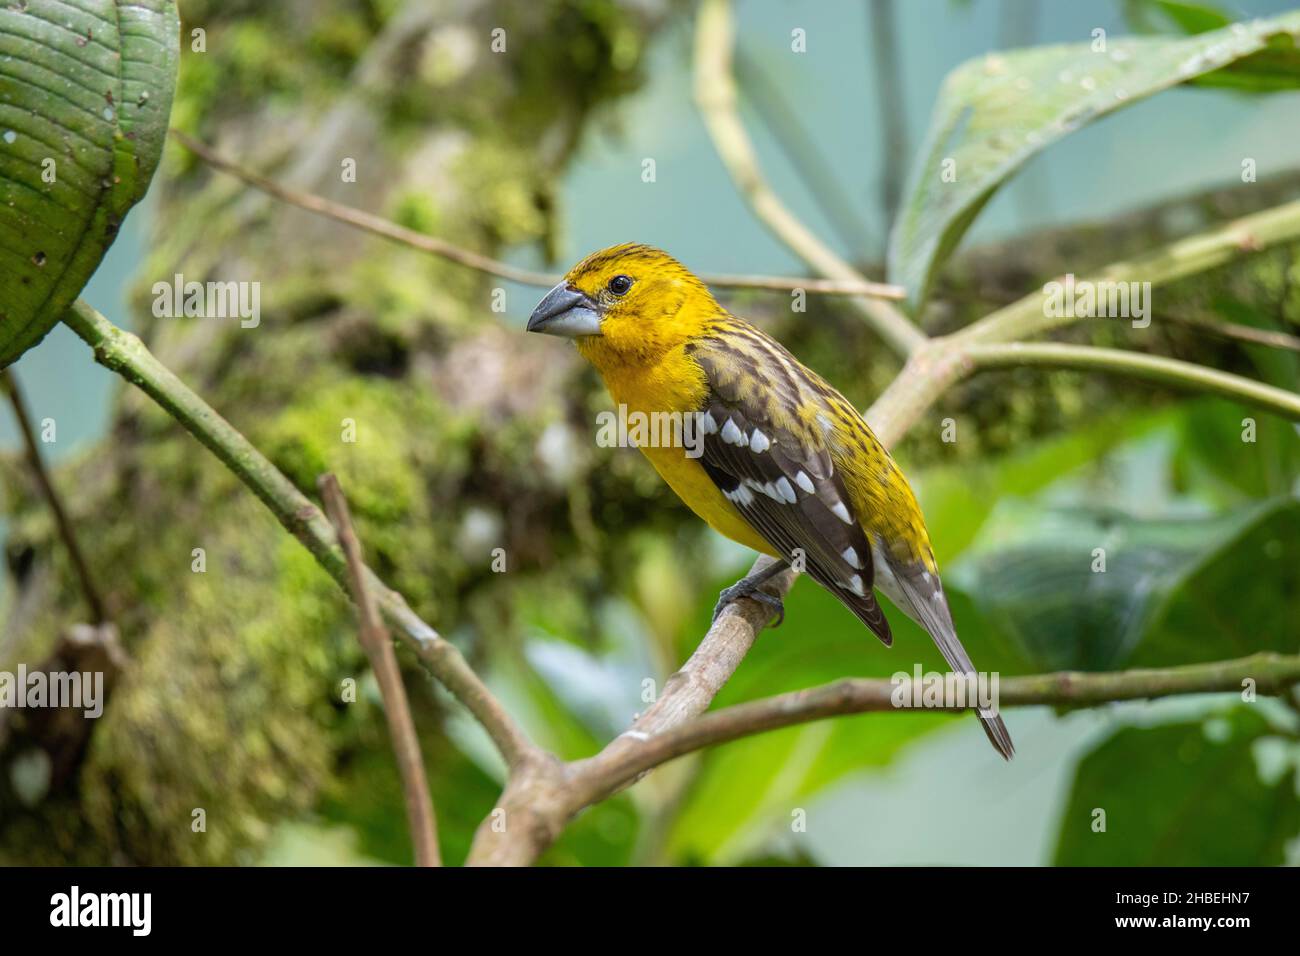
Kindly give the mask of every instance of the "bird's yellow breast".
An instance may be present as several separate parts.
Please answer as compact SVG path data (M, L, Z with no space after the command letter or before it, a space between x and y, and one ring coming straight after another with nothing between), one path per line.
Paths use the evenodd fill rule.
M627 364L599 352L599 339L591 341L595 351L580 342L580 349L599 371L614 402L625 407L627 413L649 416L666 411L688 416L701 409L709 390L702 369L683 347L672 349L656 362L648 366ZM721 534L757 551L776 556L776 551L753 529L734 505L728 501L707 474L697 458L690 458L685 447L654 447L642 446L641 450L662 478L693 512Z

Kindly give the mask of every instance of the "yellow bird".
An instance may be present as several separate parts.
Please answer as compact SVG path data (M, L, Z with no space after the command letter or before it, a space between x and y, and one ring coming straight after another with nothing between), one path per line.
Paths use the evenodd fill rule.
M614 402L646 417L665 412L696 416L703 449L697 457L686 447L640 447L661 476L697 515L725 536L779 560L722 592L714 617L736 598L747 597L782 608L778 598L759 588L798 557L806 573L833 594L888 646L892 643L891 629L874 595L873 585L929 633L955 673L970 674L975 669L956 634L921 511L903 474L852 404L768 335L722 308L698 278L665 252L640 244L623 244L592 254L573 268L543 299L530 318L527 330L574 338L579 352L599 371ZM996 712L979 710L979 718L993 746L1008 760L1015 751L1006 726Z

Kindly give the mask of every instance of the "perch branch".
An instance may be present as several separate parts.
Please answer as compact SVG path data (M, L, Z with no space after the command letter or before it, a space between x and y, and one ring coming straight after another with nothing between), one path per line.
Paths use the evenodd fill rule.
M104 605L81 549L73 526L44 464L23 394L12 369L0 370L0 387L6 394L12 407L23 442L26 456L41 492L54 518L57 531L68 553L83 596L91 616L91 624L100 625L107 620Z
M519 268L401 225L385 218L311 193L287 187L244 166L179 130L172 128L170 136L209 166L238 178L246 184L283 202L498 278L522 284L549 288L561 280L561 275ZM905 298L905 290L896 285L870 281L858 275L829 278L777 277L725 274L701 274L702 280L713 287L790 292L796 290L819 294L863 296L897 300Z
M64 316L64 322L93 349L96 361L144 391L213 453L234 474L265 504L283 526L295 536L342 587L348 587L347 566L332 526L317 507L254 446L150 353L138 337L122 330L84 302L78 300ZM436 678L472 713L489 734L509 766L536 749L464 659L459 650L413 612L400 594L388 588L369 568L363 570L365 582L385 616Z
M532 862L567 822L585 807L611 796L661 764L694 751L780 728L843 715L903 710L894 704L895 683L891 680L846 679L804 690L777 695L686 719L655 733L626 733L595 757L557 768L556 773L507 790L503 802L528 815L528 827L511 828L508 822L499 839L488 839L482 827L469 861L481 864L526 864ZM1300 657L1261 653L1240 659L1159 669L1142 669L1105 673L1061 672L1010 678L1000 681L999 707L1045 705L1069 708L1187 694L1241 692L1247 679L1253 681L1257 693L1279 695L1300 684ZM967 707L925 707L932 712L961 711ZM736 615L750 621L747 608Z
M384 704L384 711L401 779L417 867L441 866L437 837L436 819L419 744L401 674L388 631L382 621L374 596L368 587L361 549L341 487L335 475L327 473L319 477L318 484L327 511L345 554L351 595L358 610L361 643L374 672Z
M763 176L753 144L739 118L732 62L734 27L729 0L704 0L700 7L696 27L694 95L716 149L731 178L760 221L818 274L838 281L861 282L866 280L846 261L820 239L781 201ZM898 355L906 356L924 344L927 337L901 311L886 301L858 297L850 299L862 313L867 322Z

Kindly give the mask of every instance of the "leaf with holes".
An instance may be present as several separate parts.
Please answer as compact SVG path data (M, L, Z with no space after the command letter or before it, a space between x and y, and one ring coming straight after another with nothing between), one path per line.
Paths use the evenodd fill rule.
M958 67L944 82L918 165L914 167L889 247L889 278L908 289L914 309L924 301L936 269L952 251L993 193L1026 161L1047 146L1096 119L1167 88L1186 83L1241 84L1256 65L1273 89L1300 82L1300 59L1293 56L1300 31L1299 11L1187 37L1100 38L1090 43L1048 46L989 55Z
M26 0L0 5L0 368L9 365L47 333L78 295L112 243L128 210L144 195L158 163L167 130L179 52L179 23L175 0Z

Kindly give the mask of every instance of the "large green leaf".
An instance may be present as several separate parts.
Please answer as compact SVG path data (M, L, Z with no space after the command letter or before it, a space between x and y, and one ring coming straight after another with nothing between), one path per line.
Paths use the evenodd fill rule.
M1095 119L1174 85L1214 79L1227 84L1230 68L1244 64L1265 64L1275 84L1289 78L1293 86L1300 77L1300 62L1293 56L1300 31L1300 11L1269 19L1259 20L1189 37L1144 37L1107 39L1105 52L1094 52L1092 43L1049 46L989 55L958 67L944 82L919 164L914 169L889 247L889 277L909 290L913 307L923 302L934 273L996 189L1034 154Z
M987 625L1017 645L1038 669L1106 670L1126 665L1164 666L1242 656L1261 650L1295 652L1294 601L1287 596L1300 591L1300 501L1282 500L1247 507L1219 517L1149 520L1091 509L1048 511L1030 506L1005 506L995 519L996 535L988 535L951 578L973 596Z
M0 5L0 368L11 363L47 333L77 296L112 243L128 210L144 195L159 159L167 129L178 58L178 14L173 0L26 0Z
M1285 862L1285 845L1300 832L1300 809L1292 773L1285 772L1266 782L1257 763L1258 743L1271 735L1266 720L1249 706L1239 706L1225 718L1214 719L1208 728L1200 722L1120 730L1080 762L1062 821L1055 858L1056 865L1167 866L1202 866L1275 865ZM1103 811L1105 830L1095 827Z

